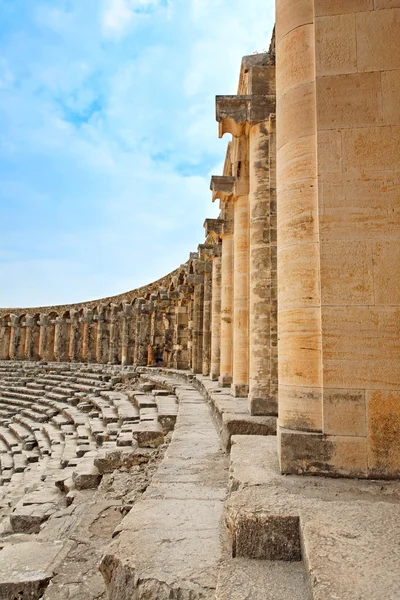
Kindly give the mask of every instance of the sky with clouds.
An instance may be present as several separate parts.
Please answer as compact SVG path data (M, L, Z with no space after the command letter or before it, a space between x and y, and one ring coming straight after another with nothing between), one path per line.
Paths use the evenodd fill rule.
M274 0L0 0L0 307L50 305L84 301L124 292L157 279L182 264L204 239L203 219L217 216L217 208L211 204L210 175L221 173L228 138L218 139L215 117L215 94L236 94L241 56L268 49L274 18Z

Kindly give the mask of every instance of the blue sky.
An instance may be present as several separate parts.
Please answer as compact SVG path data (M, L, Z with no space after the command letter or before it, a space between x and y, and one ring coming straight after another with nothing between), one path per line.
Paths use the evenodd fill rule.
M218 215L211 201L209 182L211 174L220 174L228 138L218 139L215 117L215 95L236 93L241 56L268 49L273 24L274 0L0 0L0 307L64 304L94 299L123 292L155 280L180 265L204 240L203 219Z

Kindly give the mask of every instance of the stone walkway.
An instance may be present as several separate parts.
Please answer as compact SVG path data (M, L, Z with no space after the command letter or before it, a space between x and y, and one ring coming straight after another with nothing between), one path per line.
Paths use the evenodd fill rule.
M179 413L172 440L164 459L151 484L141 500L136 503L117 529L118 534L102 559L101 570L107 583L110 600L127 600L133 598L146 598L190 600L215 598L219 566L226 555L225 527L222 521L228 476L228 460L221 447L221 443L207 405L201 394L192 387L176 383L176 394L180 401Z

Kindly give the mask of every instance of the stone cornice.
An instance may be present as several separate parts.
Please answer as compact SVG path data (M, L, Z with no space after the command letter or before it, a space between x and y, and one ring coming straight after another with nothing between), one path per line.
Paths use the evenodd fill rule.
M206 219L204 223L205 233L206 237L211 236L215 238L216 239L220 239L223 230L223 226L224 220L222 219Z
M232 176L217 176L213 175L211 178L210 188L212 192L212 199L213 203L216 199L218 199L223 202L230 200L234 194L235 190L236 178Z
M225 96L216 96L216 119L219 124L219 137L222 137L225 133L229 133L236 137L240 137L249 133L249 128L254 124L267 120L270 114L275 112L276 101L274 96L270 95L227 95Z

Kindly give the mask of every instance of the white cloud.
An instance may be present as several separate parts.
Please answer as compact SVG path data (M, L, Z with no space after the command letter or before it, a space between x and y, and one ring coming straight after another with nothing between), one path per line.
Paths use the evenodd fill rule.
M105 0L105 5L103 10L102 21L103 32L106 36L113 37L120 37L127 33L135 15L145 14L153 11L162 6L169 5L161 0Z
M128 0L107 0L105 8L102 17L103 32L107 35L114 36L120 36L125 32L128 27L133 16Z

